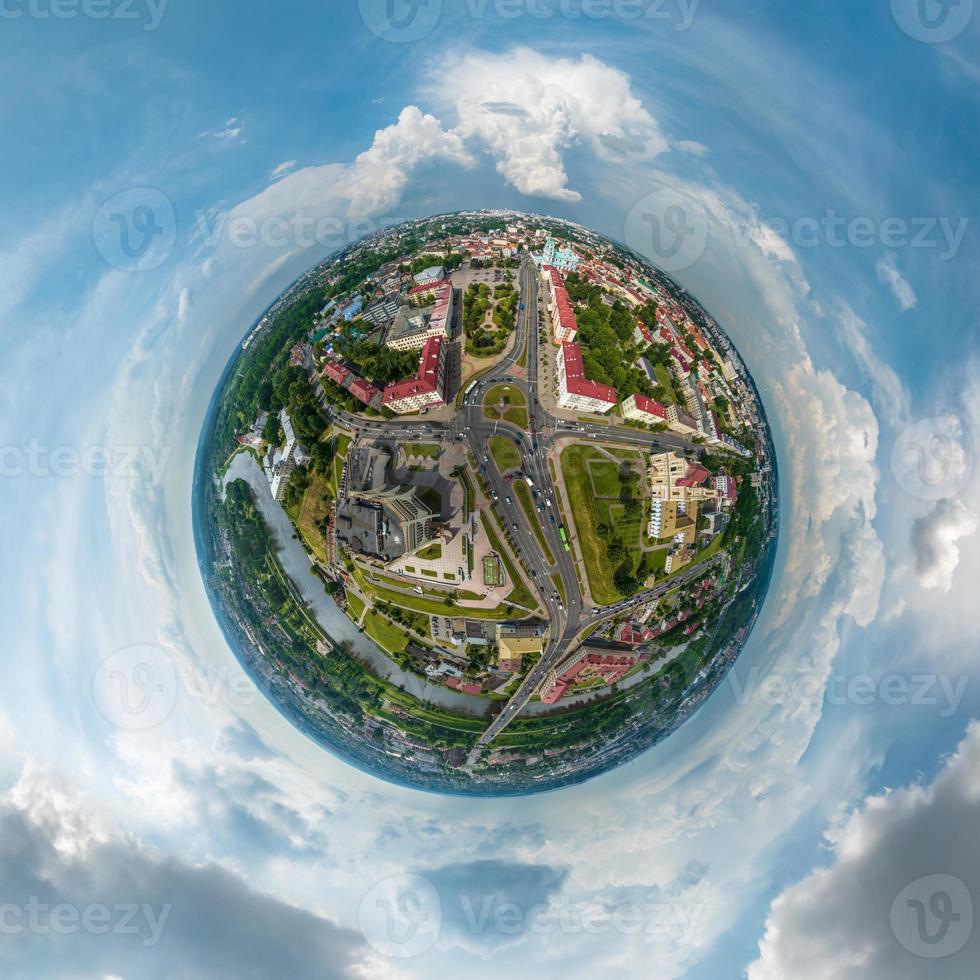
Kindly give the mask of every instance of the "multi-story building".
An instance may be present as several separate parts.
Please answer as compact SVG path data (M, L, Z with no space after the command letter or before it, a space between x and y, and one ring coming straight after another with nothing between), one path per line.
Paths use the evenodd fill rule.
M667 420L667 411L664 405L641 394L634 394L625 399L621 406L621 413L624 418L642 422L649 425L665 424Z
M705 480L710 476L710 472L702 465L691 462L672 451L653 455L650 460L649 478L653 501L688 503L714 499L718 496L716 489L704 485Z
M714 478L714 486L720 499L730 504L734 505L737 500L737 484L734 477L726 475L722 475Z
M666 413L666 419L668 427L673 431L683 435L692 436L697 435L699 431L697 420L688 413L676 405L667 406Z
M421 312L410 306L403 307L391 326L385 339L386 346L392 349L402 351L420 349L432 338L437 337L448 340L455 304L455 294L451 284L443 282L435 290L435 302L431 310Z
M559 406L569 410L606 414L615 407L618 399L616 389L590 380L585 376L581 347L571 343L562 343L557 360L557 393Z
M552 334L555 343L572 343L577 335L578 327L577 320L566 288L557 269L551 266L546 266L543 271L545 275L549 291L549 301L548 310L553 329Z
M398 414L420 411L433 406L446 404L445 391L446 361L446 346L441 336L434 336L427 340L421 354L419 370L415 378L391 385L385 389L382 399L383 406Z
M668 501L656 499L652 501L649 531L651 537L660 538L674 538L679 536L685 540L694 541L697 517L697 506L696 502Z
M582 647L555 667L549 674L541 690L541 701L546 704L553 704L560 700L573 685L598 680L605 686L610 686L623 678L637 663L641 658L639 654L630 650L605 650L601 648Z
M281 501L290 477L297 467L306 463L306 455L296 437L290 418L285 408L280 411L279 418L285 438L283 447L271 447L263 461L263 468L273 496L277 501Z

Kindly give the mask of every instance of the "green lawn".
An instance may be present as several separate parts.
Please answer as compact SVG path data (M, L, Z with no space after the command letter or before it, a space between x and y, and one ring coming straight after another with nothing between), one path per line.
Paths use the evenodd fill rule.
M549 564L554 566L555 562L554 556L548 545L541 522L543 517L536 512L531 493L527 485L522 481L514 481L514 491L526 515L543 553Z
M347 608L348 614L355 623L359 621L365 607L364 601L356 594L349 591L347 594Z
M655 373L659 384L666 390L668 399L668 404L684 404L678 393L675 387L673 377L668 368L662 364L657 364L655 367Z
M363 591L375 596L381 600L408 610L442 616L464 615L468 618L494 620L502 620L517 618L524 614L518 612L517 616L507 611L506 604L493 609L458 607L448 593L449 605L443 600L421 597L414 594L405 594L384 588L366 579L360 569L356 569L354 573ZM516 590L507 599L511 601L521 601L522 594ZM534 605L533 600L527 604Z
M614 603L623 597L614 582L615 566L608 560L604 543L600 539L598 529L601 524L608 524L617 528L622 535L635 569L640 557L640 545L642 529L642 518L626 523L618 498L620 482L618 467L603 460L601 453L591 447L572 446L563 451L560 460L579 545L586 568L590 590L596 603L602 605ZM612 499L597 498L596 480L605 492L601 495Z
M521 455L514 442L509 438L497 435L489 440L491 453L496 464L501 473L505 473L510 470L519 469L521 465Z
M392 654L398 653L405 650L410 639L409 635L400 627L379 614L374 609L367 613L364 622L365 632L386 651Z
M441 559L443 552L442 543L436 542L427 546L420 551L416 553L416 557L421 560L430 561Z
M494 419L502 419L511 423L523 430L527 429L529 424L526 398L522 391L506 384L501 384L493 387L486 395L484 401L484 413L487 418Z
M327 543L318 525L328 516L334 497L330 480L311 470L309 484L302 499L296 521L298 531L315 556L324 563L328 562Z
M440 455L440 446L433 444L425 444L415 443L413 444L406 444L404 448L407 455L435 459Z

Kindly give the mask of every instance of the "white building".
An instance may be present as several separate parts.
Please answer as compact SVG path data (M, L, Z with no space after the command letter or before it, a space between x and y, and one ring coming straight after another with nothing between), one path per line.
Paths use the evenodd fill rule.
M571 343L563 343L557 357L557 393L559 406L565 409L595 413L605 414L615 408L618 398L615 388L586 379L584 371L581 347Z

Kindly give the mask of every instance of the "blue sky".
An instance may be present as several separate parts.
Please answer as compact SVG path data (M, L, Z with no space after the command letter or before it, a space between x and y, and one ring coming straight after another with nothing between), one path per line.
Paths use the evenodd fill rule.
M136 901L171 913L152 947L123 933L52 936L21 930L0 936L4 974L15 977L331 976L348 977L632 976L769 978L971 976L980 939L961 932L980 885L975 845L980 749L976 601L979 494L972 449L980 417L977 324L978 22L968 17L955 38L934 44L908 28L915 4L664 3L665 20L509 17L454 3L422 40L396 44L372 34L357 4L170 4L136 7L143 20L5 18L0 25L0 358L4 494L0 608L6 628L0 708L0 817L14 846L0 857L5 900L22 907L34 894L80 907ZM566 216L623 240L631 211L651 197L681 201L703 236L690 263L677 272L732 335L758 380L778 441L784 506L779 560L767 607L733 678L688 725L633 765L558 795L504 802L442 799L393 788L350 770L300 737L241 677L203 595L190 530L191 468L205 409L226 361L248 326L283 286L347 237L384 221L466 207L514 207ZM134 644L150 646L174 672L174 707L149 730L128 729L104 702L105 671ZM107 201L148 199L165 231L159 265L134 273L106 235ZM402 886L441 906L441 929L395 950L360 913ZM261 226L294 218L336 221L342 236L309 248L296 235L241 248L228 232L236 217ZM894 907L946 890L962 914L939 946L926 944ZM503 902L520 910L517 929L492 919ZM612 917L628 907L642 909L641 930ZM598 907L607 929L585 929L583 914Z

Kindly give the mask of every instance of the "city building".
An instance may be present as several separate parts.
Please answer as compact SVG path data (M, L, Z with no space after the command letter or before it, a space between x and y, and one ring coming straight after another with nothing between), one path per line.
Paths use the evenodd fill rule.
M604 414L615 408L618 398L615 388L586 379L581 348L577 345L570 343L562 343L557 360L557 393L559 406L566 409Z
M414 281L416 285L423 286L432 285L441 281L444 279L444 268L441 266L434 266L426 269L414 276Z
M382 402L383 406L398 414L404 414L417 411L434 406L446 404L445 391L446 363L446 347L441 336L435 336L427 340L421 354L419 369L415 378L388 386L383 393Z
M649 425L666 424L667 418L667 410L664 405L641 394L634 394L625 399L621 406L621 413L624 418L642 422Z
M714 486L720 499L725 502L731 505L735 504L737 500L737 483L734 477L724 475L714 477Z
M306 463L307 456L297 439L289 415L284 407L279 414L279 420L283 430L285 439L283 447L270 447L263 463L263 468L273 496L277 501L281 500L291 475L297 467Z
M690 436L698 435L699 431L697 420L677 405L671 405L666 408L667 415L666 418L668 428L679 434Z
M443 283L435 289L435 301L432 309L421 311L411 306L406 306L401 309L389 329L385 339L386 346L392 349L402 351L420 349L432 338L437 337L448 340L455 304L455 295L452 285Z
M532 253L532 258L539 267L552 266L564 273L577 271L581 260L579 256L571 247L559 247L553 238L548 237L541 253Z
M639 654L629 650L613 651L600 648L582 647L551 671L541 689L541 701L546 704L554 704L567 694L573 686L598 681L603 686L610 686L623 678L640 660Z
M498 666L500 670L512 673L518 673L521 669L524 657L542 653L544 648L544 639L539 636L522 637L509 635L501 635L498 629Z
M651 515L649 525L649 536L657 538L675 538L680 536L687 541L694 541L697 517L697 504L693 502L669 501L654 499L651 505Z
M649 470L651 493L653 501L688 503L714 499L718 496L716 489L704 485L710 473L703 465L691 462L673 451L651 455Z
M578 330L577 320L566 288L557 269L551 266L546 266L543 270L546 277L549 298L548 311L552 326L552 335L555 343L570 343L574 341Z

